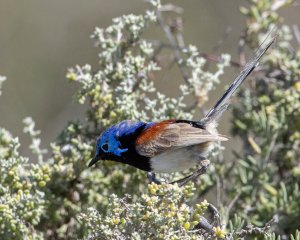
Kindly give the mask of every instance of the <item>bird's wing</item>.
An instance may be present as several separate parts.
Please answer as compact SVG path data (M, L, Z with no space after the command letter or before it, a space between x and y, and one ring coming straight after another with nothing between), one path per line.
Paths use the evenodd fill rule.
M206 130L199 128L193 126L187 123L178 123L170 121L163 121L153 125L147 129L137 138L136 143L136 149L138 153L144 156L151 157L155 156L165 151L199 144L207 142L218 141L225 141L228 139L221 135L212 133Z

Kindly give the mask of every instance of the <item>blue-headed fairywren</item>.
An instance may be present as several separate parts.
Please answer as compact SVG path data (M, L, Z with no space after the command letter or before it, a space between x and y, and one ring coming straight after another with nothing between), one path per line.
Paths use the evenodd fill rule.
M261 58L274 41L275 37L271 37L268 43L265 41L257 51L255 57L247 63L238 76L229 87L223 95L209 111L204 118L199 121L195 121L176 119L167 120L159 122L148 122L126 120L110 127L103 132L97 141L96 150L96 154L89 164L90 167L99 160L111 160L130 165L150 173L167 173L181 171L195 166L207 158L207 155L215 142L228 140L225 136L221 135L217 132L216 125L218 119L227 108L229 99L236 90L256 67ZM192 175L180 180L180 183L185 183L195 177L203 173L203 167ZM153 174L148 174L153 181L157 181ZM206 166L202 164L206 171Z

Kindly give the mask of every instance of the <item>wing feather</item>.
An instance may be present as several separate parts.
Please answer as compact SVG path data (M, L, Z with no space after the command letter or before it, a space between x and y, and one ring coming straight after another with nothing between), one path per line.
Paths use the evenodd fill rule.
M194 127L187 123L178 123L162 122L154 125L144 131L139 137L136 141L136 149L138 153L144 156L151 157L155 156L165 151L189 146L196 145L207 142L220 141L225 141L228 139L223 136L216 133L212 133L206 130L199 128Z

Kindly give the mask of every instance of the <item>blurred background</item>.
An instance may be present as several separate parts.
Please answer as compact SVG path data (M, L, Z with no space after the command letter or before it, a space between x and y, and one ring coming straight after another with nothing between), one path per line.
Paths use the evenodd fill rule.
M142 13L148 5L142 0L91 0L87 1L77 0L44 1L36 0L19 1L14 0L0 0L0 75L7 76L8 80L4 83L2 96L0 98L0 126L6 128L15 136L20 136L23 143L21 151L26 155L31 155L26 148L29 143L29 138L22 133L23 125L21 120L30 115L36 122L37 128L42 130L42 146L48 148L50 142L54 140L66 125L68 121L84 118L84 106L77 104L73 101L73 96L76 91L76 85L68 82L65 77L68 68L77 64L82 65L88 63L97 68L97 57L98 51L89 37L96 26L105 27L110 24L112 18L131 13ZM235 60L237 56L237 46L240 32L244 25L244 19L239 12L239 7L247 4L247 0L198 0L178 1L162 1L163 4L172 3L183 7L184 33L186 44L195 44L201 52L210 53L212 49L225 33L226 29L231 28L231 32L220 48L219 52L230 53ZM214 102L225 86L239 70L227 67L226 73L222 78L222 84L210 95L210 101ZM287 24L300 24L299 7L286 8L281 12ZM158 27L153 31L146 33L146 37L152 39L165 39L162 32ZM222 133L229 134L228 113L220 128ZM165 81L157 82L158 87L165 85ZM171 91L168 84L166 90Z

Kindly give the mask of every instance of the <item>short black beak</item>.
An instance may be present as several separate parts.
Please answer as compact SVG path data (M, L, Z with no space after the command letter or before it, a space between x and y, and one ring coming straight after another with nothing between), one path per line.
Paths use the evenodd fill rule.
M90 167L94 165L97 161L101 159L101 156L97 155L95 155L88 165L88 167Z

